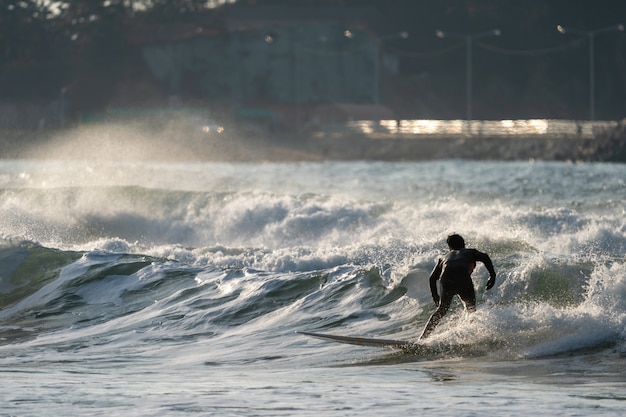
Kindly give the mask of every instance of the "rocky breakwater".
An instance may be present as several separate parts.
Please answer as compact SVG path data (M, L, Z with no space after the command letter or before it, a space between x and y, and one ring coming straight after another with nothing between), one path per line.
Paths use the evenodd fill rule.
M319 158L335 160L339 159L352 160L360 159L393 161L398 160L466 159L479 160L544 160L586 162L598 161L605 162L626 162L626 121L622 121L614 128L599 132L591 137L579 135L523 135L455 136L429 135L410 136L406 135L390 135L380 136L349 134L310 138L305 141L309 155L316 154Z

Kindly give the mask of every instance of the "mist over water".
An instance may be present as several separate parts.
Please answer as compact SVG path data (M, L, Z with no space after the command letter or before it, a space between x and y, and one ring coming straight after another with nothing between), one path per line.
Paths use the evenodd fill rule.
M55 131L41 132L4 145L13 157L28 159L76 161L100 161L107 162L116 161L139 162L159 161L163 162L214 161L241 161L264 160L273 158L275 152L266 140L252 134L235 129L230 126L207 125L200 117L178 116L167 113L160 117L156 114L149 117L140 117L124 120L79 124L72 128Z

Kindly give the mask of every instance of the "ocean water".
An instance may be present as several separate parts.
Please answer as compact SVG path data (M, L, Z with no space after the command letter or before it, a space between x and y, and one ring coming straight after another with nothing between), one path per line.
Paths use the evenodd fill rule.
M1 160L0 171L0 414L10 416L177 416L187 415L254 416L507 415L622 416L626 401L626 165L543 162L492 162L446 161L411 163L355 162L285 163L171 163L38 160ZM437 257L445 253L445 237L452 232L461 233L469 245L490 253L497 271L497 286L485 292L486 270L481 264L473 275L479 303L477 313L468 316L457 303L418 354L330 343L295 333L303 331L415 340L434 308L426 281Z

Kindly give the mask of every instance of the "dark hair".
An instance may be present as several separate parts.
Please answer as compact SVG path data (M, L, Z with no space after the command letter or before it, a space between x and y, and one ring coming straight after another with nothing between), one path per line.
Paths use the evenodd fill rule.
M452 234L450 235L449 235L446 241L450 249L455 250L457 250L465 248L465 242L463 238L463 237L457 234Z

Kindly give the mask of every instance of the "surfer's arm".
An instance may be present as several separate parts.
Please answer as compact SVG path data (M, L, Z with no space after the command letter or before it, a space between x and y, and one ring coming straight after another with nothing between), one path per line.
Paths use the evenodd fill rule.
M491 289L495 285L496 273L491 259L488 254L481 252L477 250L475 252L475 259L483 263L487 269L489 273L490 277L487 282L486 289Z
M438 292L437 285L437 281L440 277L442 269L442 259L440 258L437 263L430 275L429 280L430 288L433 300L438 307L440 299Z

